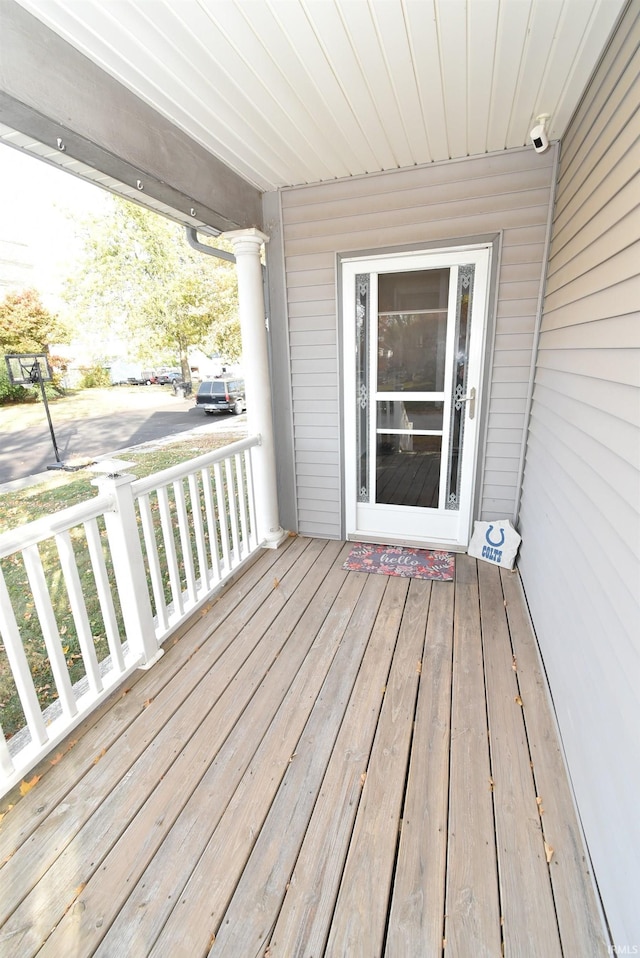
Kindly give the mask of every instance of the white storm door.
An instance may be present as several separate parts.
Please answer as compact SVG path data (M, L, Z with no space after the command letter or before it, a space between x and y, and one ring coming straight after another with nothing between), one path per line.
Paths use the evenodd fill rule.
M490 256L490 247L451 251L438 251L342 261L345 410L345 505L347 538L465 548L469 541L474 488Z

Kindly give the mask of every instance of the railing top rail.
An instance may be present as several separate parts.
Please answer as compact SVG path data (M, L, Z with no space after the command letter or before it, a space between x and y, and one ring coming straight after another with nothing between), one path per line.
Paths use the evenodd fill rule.
M255 435L225 446L212 452L204 454L185 463L175 465L164 470L146 477L135 480L132 484L132 490L135 497L139 496L172 483L172 482L215 463L220 462L261 443L261 436Z
M110 493L102 493L92 498L8 531L0 535L0 558L4 558L81 524L82 523L98 517L113 507L113 499Z
M113 508L113 499L110 493L100 493L95 497L0 534L0 558L4 558L89 520L94 519ZM222 461L234 455L259 444L260 436L252 436L154 474L134 481L131 488L135 497L171 483L176 480L216 462Z

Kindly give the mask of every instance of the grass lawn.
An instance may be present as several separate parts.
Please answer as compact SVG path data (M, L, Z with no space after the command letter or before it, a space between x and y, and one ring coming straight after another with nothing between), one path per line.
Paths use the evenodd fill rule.
M155 408L176 403L170 386L117 386L84 390L76 392L70 391L66 394L49 401L54 426L64 422L139 408ZM0 420L3 432L13 432L44 424L46 420L42 401L36 401L34 392L34 402L0 406Z

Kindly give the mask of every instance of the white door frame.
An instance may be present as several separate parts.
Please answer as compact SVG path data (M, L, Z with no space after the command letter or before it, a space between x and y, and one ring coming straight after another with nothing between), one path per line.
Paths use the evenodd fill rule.
M344 436L344 491L346 538L352 539L458 550L466 549L470 536L476 481L479 437L482 408L484 355L485 351L492 247L491 242L460 247L344 258L341 262L343 336ZM359 504L357 500L356 447L355 354L356 332L355 326L356 304L355 276L362 273L377 274L398 270L452 268L452 277L457 276L457 267L463 264L475 264L468 366L468 390L475 387L475 408L473 418L469 417L469 403L466 408L464 446L461 480L460 508L454 511L443 507L436 509L389 505ZM452 336L448 334L445 391L450 396L453 376ZM449 417L445 415L443 442L443 460L448 438ZM371 439L375 433L375 415L370 415Z

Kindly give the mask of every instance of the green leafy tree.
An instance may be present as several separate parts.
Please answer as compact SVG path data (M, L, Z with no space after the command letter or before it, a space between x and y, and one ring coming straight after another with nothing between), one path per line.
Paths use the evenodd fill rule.
M55 315L45 308L40 299L38 292L32 289L8 293L0 306L0 348L3 353L40 353L47 352L51 343L68 341L68 331Z
M68 341L69 337L67 329L57 316L44 307L36 290L29 289L8 293L0 306L0 354L25 353L47 353L54 375L49 394L50 398L62 392L61 382L65 371L64 360L50 355L50 344ZM3 357L0 375L0 402L5 403L26 401L32 398L32 391L10 384ZM37 392L36 399L40 398Z
M219 351L218 343L226 345L225 356L234 360L240 353L240 335L237 311L237 286L233 264L203 256L188 245L183 228L154 213L120 198L112 197L111 216L89 219L83 226L82 237L84 250L80 267L67 283L66 298L74 307L82 327L109 334L126 342L132 355L144 362L154 362L162 356L179 361L184 379L189 380L188 349L192 345Z

